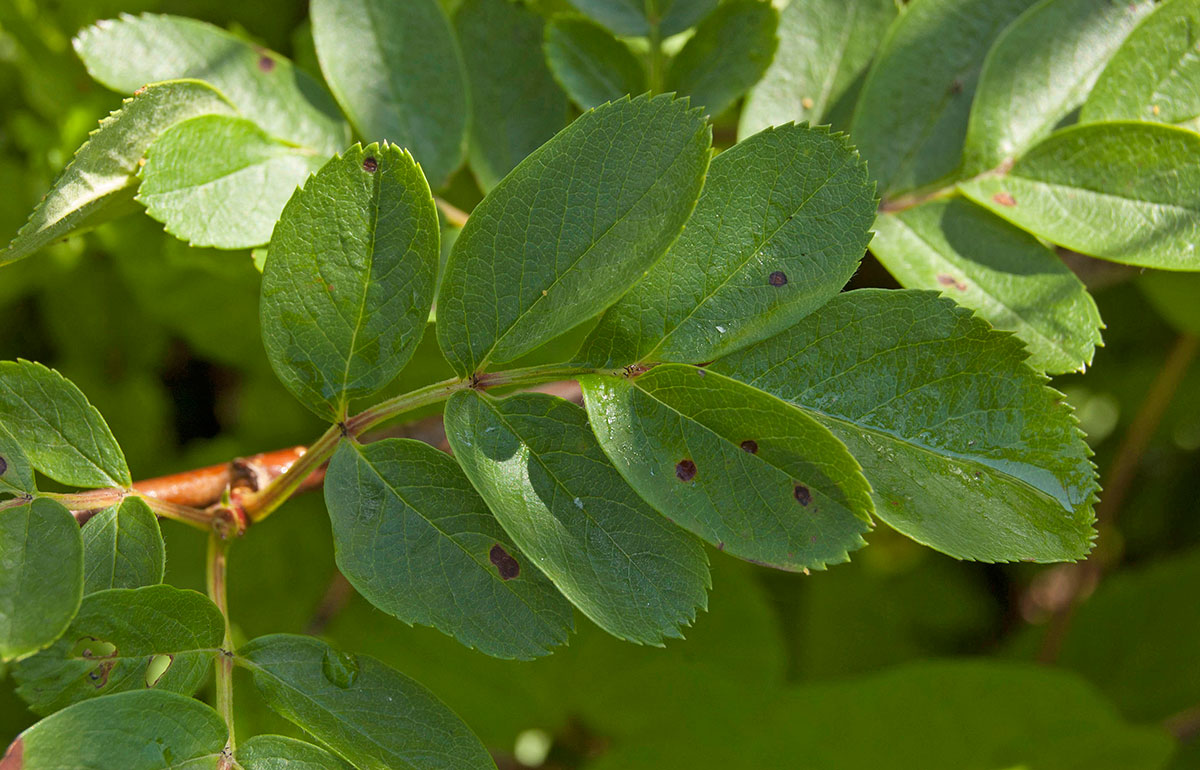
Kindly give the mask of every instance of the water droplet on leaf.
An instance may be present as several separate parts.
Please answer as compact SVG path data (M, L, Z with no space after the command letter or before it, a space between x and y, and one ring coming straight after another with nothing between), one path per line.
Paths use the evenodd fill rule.
M359 673L359 667L356 656L350 653L330 648L324 654L322 662L322 673L329 682L340 688L345 689L353 685Z

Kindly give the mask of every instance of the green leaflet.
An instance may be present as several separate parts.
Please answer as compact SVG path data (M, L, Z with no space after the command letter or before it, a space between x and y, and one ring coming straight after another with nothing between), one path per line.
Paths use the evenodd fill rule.
M515 168L474 210L450 254L438 300L438 341L449 362L461 376L512 360L592 316L616 300L668 248L691 213L708 167L711 132L698 110L690 110L686 102L666 95L622 100L585 113Z
M764 77L751 89L740 116L738 137L748 137L768 126L793 122L831 123L838 129L847 125L866 71L885 32L899 12L895 0L808 0L788 3L779 15L778 49Z
M858 290L840 295L818 312L784 333L714 363L711 368L789 401L834 432L861 463L874 491L876 515L895 529L917 541L955 557L983 561L1063 561L1083 558L1091 548L1095 476L1089 453L1069 408L1024 361L1026 354L1016 338L994 332L989 325L931 291Z
M485 748L454 713L419 684L368 656L343 653L316 639L294 635L276 634L257 638L239 650L238 663L250 669L260 694L274 710L304 729L361 770L496 769Z
M968 117L986 52L1005 27L1036 0L914 0L891 26L862 88L850 131L883 195L888 197L941 180L958 170Z
M124 101L122 107L103 119L31 214L27 223L0 256L0 266L30 255L55 240L92 227L131 210L139 163L155 138L177 122L204 114L232 114L236 112L223 96L206 84L195 80L182 80L151 85Z
M491 189L521 161L566 124L568 107L566 96L552 77L541 48L545 23L536 13L506 0L468 0L458 8L453 19L462 51L472 110L468 151L471 170L485 192Z
M546 25L544 48L545 58L554 77L575 103L583 109L589 109L628 95L637 95L647 91L647 74L643 63L623 41L619 40L603 27L584 18L558 16Z
M1032 368L1054 374L1083 370L1091 363L1095 346L1101 343L1099 311L1083 283L1059 258L1038 239L966 200L935 200L896 214L881 214L876 222L871 250L904 287L941 291L965 307L972 309L998 329L1013 331L1029 349Z
M1097 80L1081 111L1080 122L1094 122L1132 119L1184 125L1194 130L1200 128L1200 89L1195 88L1200 79L1200 54L1195 45L1200 33L1200 0L1169 0L1161 4L1130 33Z
M649 36L653 25L652 19L658 18L659 35L666 37L682 32L698 22L717 6L719 0L567 0L582 12L619 35L630 36Z
M275 735L256 735L244 742L240 742L237 751L237 760L244 770L353 770L350 765L321 748L306 742L287 737Z
M37 499L14 508L0 510L0 661L21 658L47 646L61 635L80 605L82 594L82 547L78 524L68 510L56 502L45 499Z
M407 439L388 439L364 445L344 441L329 464L324 493L332 524L337 566L358 591L376 606L406 622L434 626L468 646L497 657L529 659L549 653L553 647L564 643L574 624L570 607L549 581L518 552L452 458L425 443Z
M523 551L588 617L614 636L640 643L661 645L664 638L681 638L680 625L691 625L698 607L707 607L706 592L710 582L706 557L701 545L642 502L604 455L588 427L585 411L569 402L546 394L527 393L496 400L469 391L454 395L446 405L447 438L469 478Z
M1023 154L1084 102L1103 66L1129 32L1154 6L1152 0L1043 0L1022 14L997 38L984 63L971 112L965 141L962 174L968 176L992 169Z
M121 504L104 509L88 520L82 528L84 569L84 595L111 588L135 588L162 583L165 567L165 548L157 518L142 499L128 496Z
M462 161L466 144L468 113L467 87L458 45L450 25L437 0L408 0L398 3L387 0L314 0L311 5L312 30L318 58L327 81L360 136L367 141L384 140L408 149L421 164L433 187L440 187Z
M75 385L56 371L34 362L19 360L0 362L0 422L20 444L33 467L47 476L64 484L81 487L128 487L132 482L123 453L102 417Z
M1200 134L1166 125L1130 122L1078 125L1056 132L1019 159L1007 175L980 177L959 185L963 193L1004 218L1042 238L1083 253L1121 263L1170 270L1200 270L1200 257L1194 249L1200 237Z
M272 367L289 390L312 411L331 422L345 418L349 399L370 395L396 377L420 341L432 300L439 258L439 235L437 214L428 185L413 157L395 146L373 144L364 149L358 144L328 162L287 204L274 231L262 281L261 312L263 339Z
M877 201L865 166L843 136L822 128L788 125L765 130L718 155L712 162L699 202L682 235L647 275L607 311L581 353L582 359L603 366L622 366L636 361L702 363L782 331L832 298L855 272L869 242Z
M848 552L866 544L861 535L870 528L871 490L857 462L837 438L813 418L766 393L701 368L668 363L631 379L590 375L580 380L592 428L604 452L639 495L670 519L734 556L775 568L793 570L818 569L848 560Z
M0 493L17 497L24 497L36 491L33 469L21 446L8 431L4 424L0 422Z
M328 156L344 147L349 139L348 129L331 98L321 85L282 56L249 43L210 24L187 18L156 14L121 15L119 19L101 21L81 31L72 43L93 78L118 92L131 93L148 83L191 77L211 84L243 114L274 136L309 148Z
M693 104L704 107L709 115L716 116L721 114L762 77L773 59L778 41L776 34L779 16L770 4L759 0L732 0L722 4L699 25L693 35L672 60L666 74L665 89L691 98Z
M147 207L147 214L164 224L167 232L194 246L238 249L267 244L280 213L295 189L328 160L325 156L271 137L254 123L243 118L221 115L209 115L179 122L158 136L146 154L137 200Z
M206 680L224 635L224 619L215 604L199 593L162 584L133 589L109 589L85 596L71 624L51 647L19 663L14 671L18 693L36 714L46 715L79 701L124 691L151 688L190 695ZM167 656L171 662L164 672L158 672L159 656Z
M18 770L63 770L67 768L110 768L119 766L123 770L216 770L228 736L224 722L212 708L194 699L174 693L156 690L122 693L75 704L40 721L20 734L10 747L0 765Z

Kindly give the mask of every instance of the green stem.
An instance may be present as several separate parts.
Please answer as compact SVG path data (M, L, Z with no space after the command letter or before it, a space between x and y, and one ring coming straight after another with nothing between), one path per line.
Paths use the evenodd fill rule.
M654 94L661 93L663 88L665 63L660 29L656 20L651 20L649 39L649 56L648 79L649 90Z
M316 470L331 457L343 435L343 425L334 425L312 444L304 454L282 474L276 478L260 491L243 496L239 501L242 508L251 523L261 521L280 506L296 491L312 472Z
M226 586L226 556L227 542L214 532L209 536L207 566L207 586L209 598L219 607L224 619L225 629L221 652L216 661L216 709L227 725L229 735L226 750L227 755L231 758L234 754L236 747L233 710L233 668L234 664L231 628L227 603Z
M146 495L141 495L117 488L101 488L82 492L66 493L38 492L35 496L55 500L71 511L88 511L106 508L119 504L128 497L140 497L157 516L181 522L207 532L211 531L213 516L204 510L171 502Z

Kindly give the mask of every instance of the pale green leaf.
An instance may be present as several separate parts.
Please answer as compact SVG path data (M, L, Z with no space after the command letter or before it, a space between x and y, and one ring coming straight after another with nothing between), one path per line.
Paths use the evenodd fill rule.
M0 493L17 497L24 497L36 491L33 468L20 445L8 431L4 424L0 422Z
M353 770L350 765L321 748L309 743L292 738L275 735L256 735L244 742L238 742L237 759L243 770Z
M221 115L210 115L181 121L162 133L147 150L137 200L147 207L147 214L164 224L167 232L195 246L237 249L266 244L287 200L304 180L324 164L328 157L271 137L249 119Z
M421 164L433 187L440 187L462 161L466 145L468 98L462 59L450 23L436 0L313 0L310 11L316 52L327 81L361 138L371 142L384 140L408 149Z
M874 492L876 515L895 529L917 541L955 557L983 561L1059 561L1083 558L1091 548L1094 498L1097 486L1088 448L1062 395L1045 386L1046 378L1025 365L1026 354L1017 338L998 332L946 298L922 291L860 290L840 295L821 310L782 334L714 363L711 368L783 398L835 433L861 463Z
M840 129L847 124L867 69L888 27L898 15L896 0L802 0L788 3L780 13L778 50L765 75L749 93L740 116L738 135L746 138L769 126L793 122L831 123Z
M70 770L119 768L123 770L217 770L228 736L225 723L211 707L189 697L165 691L141 691L121 693L76 704L38 722L17 737L0 763L7 770Z
M937 182L954 174L958 168L970 110L986 52L1007 25L1036 0L914 0L890 28L862 87L850 132L885 197Z
M0 419L14 439L18 441L33 467L45 475L64 484L82 487L128 487L132 482L123 453L102 417L75 385L56 371L34 362L18 360L0 362Z
M1200 134L1166 125L1132 122L1078 125L1056 132L1019 159L1006 175L985 175L960 185L964 193L993 212L1040 237L1082 253L1121 263L1170 270L1200 270L1200 257L1195 248L1200 239Z
M137 209L132 202L137 185L139 164L153 140L163 131L177 122L204 114L232 114L236 112L220 93L202 82L185 80L151 85L125 101L122 107L103 119L31 214L28 222L0 256L0 266L30 255L55 240L95 226L114 217Z
M1151 0L1043 0L1022 14L998 37L984 63L971 111L964 147L962 175L974 175L1012 161L1049 134L1067 116L1083 103L1103 67L1129 32L1155 6Z
M1082 370L1091 363L1095 346L1101 343L1101 319L1095 303L1083 284L1052 251L1034 237L968 201L958 198L932 201L903 212L879 215L870 249L904 288L939 290L963 306L972 309L998 329L1013 331L1025 344L1030 353L1029 365L1038 370L1056 374Z
M647 90L647 75L643 64L626 43L619 40L603 27L586 19L560 16L555 18L546 26L544 47L546 60L554 77L575 103L586 110L628 95L638 95Z
M425 443L408 439L388 439L364 445L344 441L330 462L325 483L325 497L332 525L337 566L358 591L376 606L406 622L434 626L468 646L497 657L527 659L543 655L564 642L574 626L570 607L550 582L519 553L453 459Z
M257 689L270 706L361 770L495 769L495 765L481 743L452 711L419 684L368 656L345 653L311 637L278 634L257 638L239 650L238 662L251 670Z
M1200 59L1200 0L1167 0L1140 23L1111 58L1088 97L1080 116L1081 123L1130 119L1179 124L1195 130L1200 128Z
M810 416L767 393L697 367L667 364L632 378L590 375L580 380L591 425L605 453L634 489L665 516L734 556L783 570L819 569L848 560L848 553L866 544L861 535L870 528L871 490L859 466L838 438Z
M160 584L134 589L111 589L87 595L70 625L51 647L19 663L14 671L18 693L35 713L45 715L85 699L131 690L151 688L191 695L206 680L224 635L224 620L216 605L200 593ZM161 655L170 661L164 672L158 670Z
M28 655L49 645L63 633L80 605L83 581L82 544L77 523L69 511L55 501L37 499L14 508L0 509L0 660L10 660Z
M446 435L460 463L503 525L536 567L546 573L572 602L601 627L622 639L659 646L666 637L681 638L680 626L693 622L697 607L706 607L706 590L710 584L706 557L700 544L639 499L602 452L589 428L584 410L558 397L527 392L497 401L472 391L454 395L445 408Z
M545 23L536 13L508 0L467 0L457 10L454 21L463 56L472 109L468 153L471 170L485 192L491 189L521 161L566 124L568 107L566 96L552 77L541 48Z
M72 42L92 77L117 92L132 93L148 83L191 77L211 84L245 116L258 124L270 134L328 155L343 148L349 140L348 129L332 99L320 84L285 58L204 22L176 16L154 14L122 15L117 20L104 20L82 30Z
M345 418L349 399L369 395L393 380L411 356L423 334L433 295L439 258L439 233L436 209L427 182L411 156L394 145L371 145L364 149L358 144L331 160L295 194L284 209L273 236L262 280L261 311L263 338L272 367L289 390L317 415L334 422Z
M718 155L712 162L699 202L682 235L646 276L606 312L581 354L583 359L601 366L622 366L636 361L702 363L782 331L832 298L855 272L869 242L877 201L865 166L841 134L832 134L825 128L790 125L765 130Z
M144 501L136 497L128 497L119 505L109 507L90 518L82 528L84 555L84 595L111 588L135 588L161 583L164 577L165 563L165 549L157 518Z
M438 341L451 365L461 375L512 360L598 313L617 299L666 251L691 213L708 167L711 132L698 110L689 109L686 101L660 96L624 100L589 111L524 160L474 210L450 254L438 300Z
M704 107L706 112L713 116L720 115L763 76L774 57L778 40L776 33L779 15L770 4L759 0L732 0L722 4L700 24L684 46L672 60L666 73L665 89L690 98L693 104Z
M696 24L716 7L720 0L568 0L574 7L619 35L632 36L648 36L656 21L660 34L664 37L679 33Z

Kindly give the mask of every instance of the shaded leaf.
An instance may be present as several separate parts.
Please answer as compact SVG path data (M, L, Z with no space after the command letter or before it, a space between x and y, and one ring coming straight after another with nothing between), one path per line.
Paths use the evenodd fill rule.
M1194 247L1200 239L1200 135L1184 129L1149 123L1119 122L1076 126L1058 131L1019 159L1007 175L985 176L963 183L960 187L967 196L1023 229L1070 249L1116 262L1170 270L1200 270L1200 257Z
M0 510L0 660L10 660L28 655L49 645L63 633L80 605L83 579L82 547L78 524L68 510L56 502L45 499L37 499L14 508Z
M67 629L51 647L19 663L14 672L18 693L36 714L46 715L79 701L124 691L150 688L191 695L206 680L224 635L224 619L215 604L199 593L162 584L133 589L111 589L87 595ZM165 671L158 670L167 662Z
M0 361L0 421L20 444L33 467L45 475L64 484L81 487L128 487L132 482L123 453L102 417L75 385L54 370L30 361Z
M1044 137L1084 101L1105 64L1128 33L1155 5L1150 0L1044 0L1023 13L997 38L984 63L971 112L964 146L963 175L973 175L996 167L1019 156Z
M472 112L469 141L469 164L482 189L487 192L521 161L566 124L568 107L566 96L552 77L541 48L545 23L540 16L520 5L504 0L468 0L457 9L454 20L470 90Z
M27 223L0 256L0 266L30 255L57 239L95 226L135 208L132 203L139 165L148 148L158 135L177 122L204 114L232 114L236 111L217 91L202 82L184 80L151 85L123 102L122 107L103 119L31 214Z
M63 770L67 768L114 768L114 758L120 758L120 770L161 770L168 767L186 770L217 769L228 735L224 722L212 708L190 697L163 691L142 691L122 693L75 704L44 719L22 732L9 748L0 766L17 770Z
M876 515L897 530L919 542L955 557L983 561L1059 561L1083 558L1091 548L1095 475L1089 452L1069 407L1024 361L1026 354L1017 339L998 332L949 300L925 291L858 290L841 295L788 331L713 364L711 368L783 398L834 432L860 461L874 491Z
M665 37L684 31L698 22L717 6L719 0L567 0L582 12L619 35L632 36L648 36L656 18L660 34Z
M256 735L238 746L237 759L243 770L353 770L350 765L321 748L297 739L275 735Z
M165 567L165 549L157 518L144 501L136 497L128 497L118 505L107 508L90 518L82 528L84 568L84 595L111 588L135 588L162 583Z
M779 15L769 3L758 0L732 0L722 4L700 24L684 46L672 60L666 74L665 89L690 98L693 104L704 107L709 115L716 116L722 113L763 76L774 57L778 40L776 33Z
M823 128L791 125L764 130L714 158L697 206L684 231L663 258L605 314L580 355L586 360L602 366L621 366L635 361L703 363L787 328L834 296L854 273L866 249L877 202L866 168L843 136Z
M4 424L0 422L0 492L15 497L23 497L36 492L33 468L20 445L8 431Z
M361 137L369 141L384 140L408 149L417 158L434 188L441 186L462 161L466 143L468 115L467 87L462 61L450 23L436 0L406 0L400 4L383 0L313 0L310 12L318 59L330 87Z
M549 653L553 647L564 643L574 623L569 605L537 569L530 567L512 575L508 565L526 563L452 458L422 442L405 439L388 439L364 445L344 441L330 462L324 491L332 525L338 567L359 592L376 606L406 622L434 626L468 646L497 657L527 659Z
M586 19L560 16L553 19L545 28L545 58L554 77L575 103L586 110L628 95L637 95L647 91L647 74L642 62L625 43L615 37L603 27Z
M831 123L841 129L848 123L854 102L871 61L888 27L898 14L896 0L809 0L788 3L780 13L777 51L765 75L751 90L741 113L738 131L739 137L748 137L768 126L793 122Z
M156 14L122 15L117 20L104 20L82 30L72 43L93 78L117 92L131 93L149 83L190 77L210 83L243 114L270 134L328 155L343 148L349 139L347 128L330 96L321 85L282 56L252 44L210 24L183 17Z
M668 96L624 100L587 112L523 161L474 210L450 254L438 300L438 341L451 365L461 375L512 360L592 316L616 300L671 245L691 213L708 165L711 132L699 112Z
M246 248L267 243L283 206L302 182L325 163L327 157L271 137L249 119L219 115L209 115L176 123L156 139L146 154L137 200L147 207L147 214L164 224L167 232L195 246L228 249Z
M271 707L330 747L334 752L363 770L423 770L427 768L496 768L485 748L453 712L420 685L369 656L345 654L312 637L278 634L256 638L240 650L238 661L252 671L256 687Z
M331 160L295 194L284 209L273 236L262 280L261 311L263 338L272 367L291 392L318 415L333 422L345 418L348 400L371 394L395 378L411 356L421 338L433 296L439 257L439 234L436 210L426 180L411 156L394 145L371 145L364 149L358 144Z
M890 196L939 181L954 174L959 166L968 117L986 52L1007 25L1036 0L913 0L888 31L862 88L850 131L883 195Z
M700 544L640 500L596 444L583 409L553 395L530 393L515 395L497 401L471 391L454 395L446 405L447 437L467 475L537 570L545 572L572 602L601 627L622 639L661 646L663 638L681 638L680 626L693 622L697 607L705 608L709 577L706 557Z
M701 368L671 364L659 366L633 379L591 375L580 380L592 428L607 456L635 490L668 518L734 556L777 568L793 570L818 569L848 560L848 552L864 545L872 508L869 486L856 461L837 438L813 418L770 395Z
M871 250L904 287L940 291L981 316L998 329L1014 331L1030 351L1029 365L1038 370L1054 374L1082 370L1091 363L1095 346L1101 343L1099 311L1083 283L1057 256L1039 240L967 200L935 200L898 213L879 216Z

